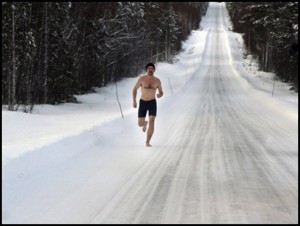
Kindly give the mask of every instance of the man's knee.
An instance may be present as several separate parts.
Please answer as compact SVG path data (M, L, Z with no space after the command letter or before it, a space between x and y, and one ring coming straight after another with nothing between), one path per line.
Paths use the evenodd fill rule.
M155 119L155 116L151 116L153 115L149 116L149 123L154 123Z
M143 127L145 123L145 119L144 118L140 118L138 121L138 126L142 127L142 125Z

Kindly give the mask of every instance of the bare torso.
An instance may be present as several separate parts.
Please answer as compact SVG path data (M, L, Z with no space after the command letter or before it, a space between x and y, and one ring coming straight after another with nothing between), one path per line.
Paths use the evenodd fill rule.
M153 76L147 75L140 77L141 94L141 99L147 101L155 99L156 90L159 88L160 84L160 80L157 78Z
M141 99L145 101L148 101L156 99L156 97L159 98L163 96L163 92L160 80L153 75L146 74L148 75L141 76L136 83L133 89L133 107L136 108L137 106L136 98L138 89L141 88ZM157 89L159 93L157 95L156 93Z

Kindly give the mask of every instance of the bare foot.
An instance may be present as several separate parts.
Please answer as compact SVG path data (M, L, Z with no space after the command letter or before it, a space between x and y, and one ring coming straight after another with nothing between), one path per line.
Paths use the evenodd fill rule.
M151 147L153 146L148 143L146 143L146 147Z
M146 131L148 122L149 121L145 121L145 123L142 129L144 133Z

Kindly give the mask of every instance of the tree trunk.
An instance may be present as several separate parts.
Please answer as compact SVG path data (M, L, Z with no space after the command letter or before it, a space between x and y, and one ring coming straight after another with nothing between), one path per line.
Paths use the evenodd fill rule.
M48 32L48 15L47 2L45 2L45 50L44 67L44 103L47 103L48 95L48 77L47 73L48 65Z
M16 31L15 24L15 6L16 5L12 4L12 82L11 97L9 106L9 110L14 110L16 102L16 63L15 48L16 50L15 41L15 29Z
M33 107L33 101L32 94L31 90L33 89L32 85L33 85L32 81L33 69L33 62L29 60L28 61L28 69L26 79L27 79L26 83L27 87L26 90L27 88L26 96L27 94L26 101L26 105L31 108L30 109L29 111L31 112ZM32 5L30 3L29 16L28 27L30 26L31 22Z
M268 42L269 44L268 40L265 47L265 66L264 71L268 71L269 67L268 68L269 55L268 57L269 51L269 46Z
M166 30L165 39L165 61L169 60L168 59L168 39L167 32Z
M248 46L249 54L251 54L251 48L250 39L250 35L251 33L249 29L248 32Z
M159 45L157 45L156 52L156 58L155 62L158 62L159 60L159 53L158 55L159 51Z

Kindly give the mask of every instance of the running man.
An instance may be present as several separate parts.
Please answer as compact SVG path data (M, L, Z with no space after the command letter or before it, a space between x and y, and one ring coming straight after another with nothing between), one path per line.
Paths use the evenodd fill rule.
M157 98L163 97L163 92L160 80L154 76L155 66L153 63L148 63L146 66L146 70L147 74L139 78L133 89L133 107L136 108L137 106L136 97L138 88L141 87L141 97L139 102L138 117L138 124L142 129L145 133L147 129L146 147L151 147L150 140L154 132L154 124L157 111L156 96L156 92L158 88L159 93L157 94ZM149 110L149 125L147 130L148 121L145 120L147 113Z

